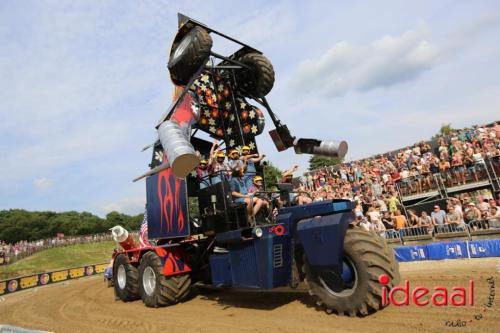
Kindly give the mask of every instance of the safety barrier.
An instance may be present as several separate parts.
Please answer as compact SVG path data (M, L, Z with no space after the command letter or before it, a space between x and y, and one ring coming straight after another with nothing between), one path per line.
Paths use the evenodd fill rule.
M466 167L465 166L455 167L446 171L433 174L429 173L425 175L417 175L397 180L396 185L399 192L404 198L427 193L438 192L444 190L450 190L450 188L468 186L477 183L490 183L497 186L500 167L498 156L479 163L475 163ZM496 180L497 184L493 184Z
M485 236L498 235L500 238L500 228L493 228L488 220L476 220L478 221L473 221L468 224L463 223L459 224L449 224L437 225L429 228L426 226L403 228L398 230L386 230L384 236L384 237L388 243L398 243L405 244L411 241L419 241L430 240L435 241L448 238L462 238L465 240L471 240L477 236Z
M107 268L108 263L104 263L100 264L90 265L73 268L41 273L20 277L18 277L0 281L0 295L7 294L36 287L78 278L104 273L106 266Z
M402 246L395 248L396 258L399 262L406 262L426 260L434 260L453 259L468 258L491 257L496 257L500 256L500 239L484 239L480 240L468 240L431 243L424 245L406 246Z
M385 231L384 238L385 238L387 242L392 243L397 242L401 243L401 237L399 231L389 229Z
M447 238L466 237L470 237L468 226L466 224L462 223L463 224L450 224L438 225L434 226L434 237L438 239Z

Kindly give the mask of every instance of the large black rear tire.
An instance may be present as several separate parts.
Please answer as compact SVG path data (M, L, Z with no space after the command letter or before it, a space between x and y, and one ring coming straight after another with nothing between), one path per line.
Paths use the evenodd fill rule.
M205 64L208 60L213 42L209 33L201 27L197 26L184 35L178 35L175 39L171 49L169 60L168 67L172 81L178 85L186 85L194 74L199 70L201 66Z
M162 265L160 259L156 253L152 252L148 252L142 257L139 268L140 294L142 299L146 306L151 307L158 307L162 306L173 305L185 299L190 292L191 280L189 274L183 274L167 277L162 274Z
M254 97L261 98L267 95L273 87L275 79L275 73L271 62L262 54L251 52L253 53L248 53L237 59L237 60L251 68L251 70L246 69L238 70L236 75L237 85L247 92L251 95L246 97Z
M307 258L304 258L302 269L306 276L306 281L309 287L309 293L317 299L317 305L329 313L336 312L340 315L346 314L352 316L360 315L365 316L382 308L382 285L379 281L379 277L383 274L389 276L390 280L386 286L387 292L399 282L399 266L394 256L394 251L388 247L384 239L373 233L356 227L348 229L344 243L344 259L354 272L354 279L350 284L343 286L333 274L325 268L315 269L308 264Z
M116 296L124 302L136 300L139 298L138 269L129 263L128 257L124 254L120 254L115 258L113 268L113 283L115 291Z

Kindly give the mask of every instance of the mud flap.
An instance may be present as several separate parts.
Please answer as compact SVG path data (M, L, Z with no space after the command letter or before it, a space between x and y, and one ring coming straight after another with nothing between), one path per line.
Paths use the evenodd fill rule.
M337 270L340 276L342 272L343 243L345 235L350 222L354 221L354 214L350 212L346 212L325 216L319 216L314 218L306 219L299 221L297 225L297 231L298 239L303 248L305 254L309 263L312 268L329 267Z
M163 275L168 276L179 275L179 274L191 272L191 268L187 265L186 254L182 248L178 247L163 248L161 247L155 247L154 250L158 256L163 267Z

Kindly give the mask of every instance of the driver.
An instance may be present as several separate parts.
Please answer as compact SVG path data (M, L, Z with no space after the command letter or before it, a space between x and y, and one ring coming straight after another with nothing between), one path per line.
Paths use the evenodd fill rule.
M263 196L259 196L259 191L263 191L263 178L258 175L253 178L253 183L251 187L249 188L248 192L253 194L254 193L263 201L263 205L261 205L265 208L269 208L270 207L270 203L268 199L261 197Z
M230 183L231 194L235 203L243 203L243 202L247 204L247 211L249 218L253 221L255 216L263 205L263 200L254 196L250 194L244 180L245 167L241 167L233 170L233 174Z

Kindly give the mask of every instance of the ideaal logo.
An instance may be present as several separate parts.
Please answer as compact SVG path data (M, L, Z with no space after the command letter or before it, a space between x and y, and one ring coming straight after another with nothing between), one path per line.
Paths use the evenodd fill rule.
M411 289L410 282L406 279L403 287L394 287L388 292L386 287L390 281L390 276L383 274L378 277L379 282L383 285L382 290L382 301L383 305L391 304L397 306L407 306L412 303L420 307L429 305L430 303L435 306L474 306L474 282L471 278L467 287L452 287L449 289L442 286L436 286L432 291L428 288L421 286L417 286ZM450 327L466 327L466 325L484 319L484 314L488 309L493 307L495 296L495 281L493 277L486 278L489 290L486 302L482 304L482 310L474 314L472 319L468 320L461 319L444 321L445 326ZM402 293L403 299L399 301L395 299L395 294L398 292ZM431 299L421 299L429 295Z
M474 281L470 279L468 287L453 287L449 290L443 286L436 286L432 292L429 288L422 286L417 286L411 288L409 279L404 281L404 286L393 287L389 292L387 286L390 281L390 276L383 274L378 277L379 283L383 284L382 291L382 303L385 307L389 303L396 306L407 306L412 303L419 307L426 306L430 303L435 306L459 306L474 305ZM396 293L400 293L404 296L402 300L396 300L395 297ZM430 296L430 299L423 299L427 296Z

